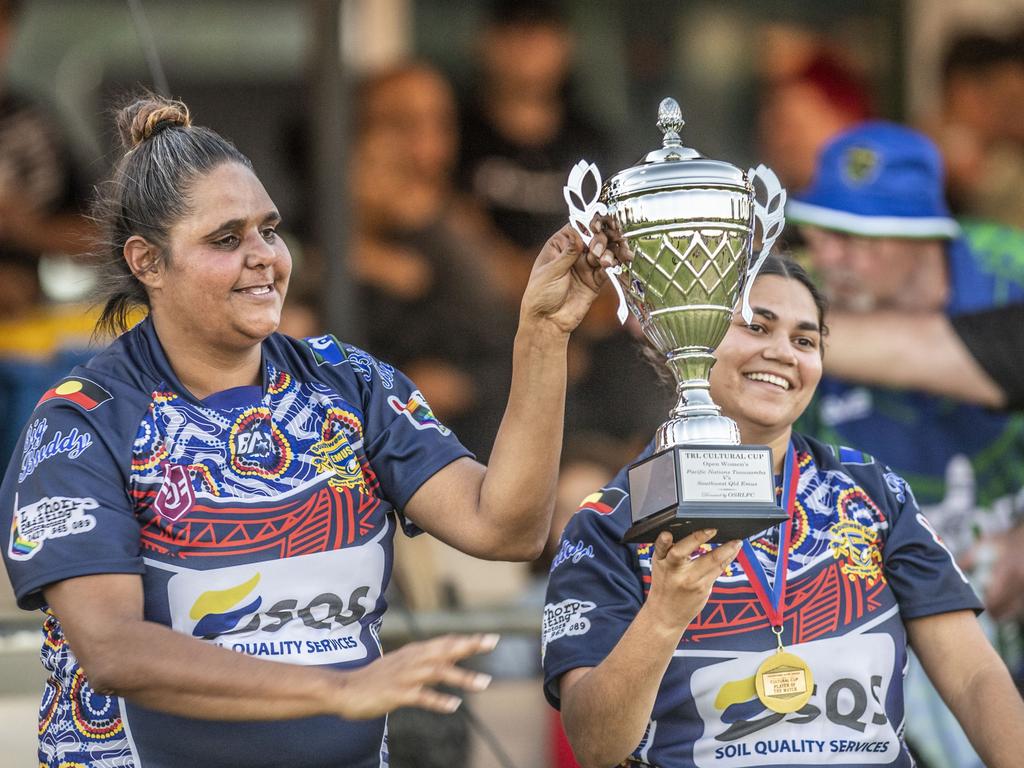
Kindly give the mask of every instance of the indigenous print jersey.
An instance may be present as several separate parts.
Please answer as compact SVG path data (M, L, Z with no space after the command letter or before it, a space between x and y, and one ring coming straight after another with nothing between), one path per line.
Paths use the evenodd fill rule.
M754 673L776 651L777 643L768 618L738 560L716 582L707 605L686 630L664 676L645 735L632 754L630 764L678 768L751 768L755 766L912 766L903 741L903 674L907 651L904 620L960 609L980 609L977 597L919 510L909 487L892 471L856 450L835 450L795 434L793 440L800 470L789 550L782 639L787 650L808 663L815 683L809 702L793 714L779 714L766 709L756 695ZM543 621L542 650L546 697L559 708L559 678L571 669L596 666L612 651L642 606L651 585L651 546L619 543L632 520L625 469L606 488L585 500L564 531L559 556L553 561ZM749 540L770 583L774 583L781 525Z
M383 595L390 576L396 514L428 477L467 452L433 415L425 399L400 372L329 335L301 342L277 334L263 342L263 385L226 390L199 402L177 380L147 319L42 396L3 483L0 523L9 534L3 553L21 607L46 609L40 589L63 579L104 572L142 575L145 618L201 641L270 661L345 669L366 665L381 655L377 634L386 605ZM124 768L170 768L174 766L386 766L385 719L351 723L330 716L280 722L213 722L171 716L95 692L63 636L58 618L49 613L44 626L43 662L50 674L40 714L40 763L46 765L106 765Z
M911 484L923 509L953 552L959 556L971 546L976 535L1000 533L1010 527L1014 511L1024 500L1019 494L1024 485L1024 415L994 412L986 408L920 392L857 385L825 376L819 386L817 396L797 425L801 431L829 443L856 445L888 464ZM1024 301L1024 238L1002 227L965 223L964 237L949 244L948 262L951 296L945 312L951 316Z

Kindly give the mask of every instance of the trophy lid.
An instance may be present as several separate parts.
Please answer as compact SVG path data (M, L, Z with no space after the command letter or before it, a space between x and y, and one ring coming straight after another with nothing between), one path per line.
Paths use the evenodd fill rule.
M611 201L643 193L690 187L723 187L745 190L749 189L745 173L740 169L727 162L706 158L697 151L682 145L679 132L685 123L678 103L673 98L665 98L659 106L657 126L663 133L663 148L649 152L635 165L619 172L608 180L601 198Z

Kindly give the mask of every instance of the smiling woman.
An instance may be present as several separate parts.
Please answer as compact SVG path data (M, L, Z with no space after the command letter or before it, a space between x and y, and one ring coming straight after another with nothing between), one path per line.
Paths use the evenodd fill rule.
M192 125L184 104L146 97L118 115L125 150L101 201L98 214L106 229L107 289L101 327L121 333L112 345L44 394L21 437L22 449L0 489L0 530L12 531L3 556L21 607L46 611L43 662L49 673L40 723L39 762L46 765L344 766L367 768L387 765L386 713L406 705L450 713L461 700L433 687L472 691L486 687L488 678L457 667L457 661L495 647L496 636L448 636L383 654L378 640L397 529L428 532L466 553L491 560L536 558L550 526L561 441L568 337L587 311L620 251L615 232L602 232L589 250L569 226L552 236L538 255L521 306L509 400L488 468L478 464L434 413L416 385L393 367L330 335L300 341L276 333L291 271L291 257L276 231L280 216L245 155L213 131ZM140 306L148 317L128 330L126 318Z
M779 503L790 513L788 521L741 542L709 545L715 531L699 531L675 543L666 531L652 544L621 544L632 517L625 469L599 494L589 497L563 531L562 546L591 554L551 569L543 626L544 693L561 712L566 731L583 768L634 763L652 766L703 765L738 768L783 764L774 753L786 752L785 765L868 764L907 768L914 764L901 736L904 714L902 678L909 642L989 766L1016 766L1024 736L1024 707L1006 669L981 632L972 612L981 604L917 506L909 486L891 470L858 450L822 444L793 432L793 423L807 406L822 375L825 301L799 265L773 256L766 261L750 293L753 320L747 324L738 312L718 349L710 378L712 398L738 424L743 441L772 447ZM871 753L853 762L845 752Z

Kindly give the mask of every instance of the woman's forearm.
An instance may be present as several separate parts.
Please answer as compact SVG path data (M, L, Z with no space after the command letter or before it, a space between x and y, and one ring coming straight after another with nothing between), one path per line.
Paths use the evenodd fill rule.
M973 613L966 609L908 620L906 624L909 641L934 686L956 717L977 752L989 768L1009 768L1020 765L1022 746L1024 742L1024 705L1005 665L987 639Z
M91 686L103 692L125 697L146 707L173 714L202 719L235 720L276 720L328 714L343 716L341 692L346 685L346 674L331 670L263 660L191 638L154 622L129 620L108 635L100 651L96 646L80 660Z
M480 492L480 515L495 527L495 533L510 544L518 542L529 549L521 554L531 559L538 555L546 539L553 510L563 430L568 335L534 322L520 327L515 340L512 380L508 404L494 445ZM502 532L515 535L510 542Z
M971 678L961 698L947 701L985 764L991 768L1009 768L1020 765L1024 746L1024 704L1005 667L993 651L989 663Z
M682 630L668 628L654 620L645 604L609 655L597 666L588 670L574 670L563 677L561 690L563 726L582 768L602 768L620 763L637 747L649 722L661 682L681 638ZM629 696L622 696L623 690L629 690ZM580 673L573 680L573 672Z

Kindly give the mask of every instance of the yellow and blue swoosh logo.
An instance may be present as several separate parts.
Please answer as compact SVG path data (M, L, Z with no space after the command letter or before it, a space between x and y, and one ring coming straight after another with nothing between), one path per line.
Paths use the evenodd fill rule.
M230 610L250 594L260 580L260 574L256 573L253 577L241 584L221 590L209 590L204 592L197 598L190 611L189 618L198 621L192 631L192 636L209 638L222 634L234 628L241 618L257 610L262 602L262 597L258 596L246 605Z

